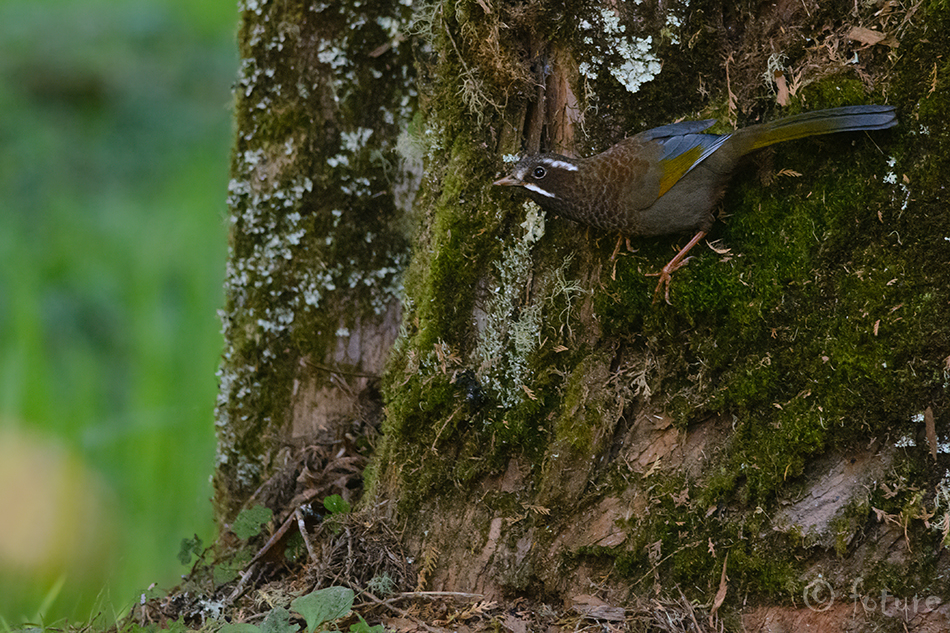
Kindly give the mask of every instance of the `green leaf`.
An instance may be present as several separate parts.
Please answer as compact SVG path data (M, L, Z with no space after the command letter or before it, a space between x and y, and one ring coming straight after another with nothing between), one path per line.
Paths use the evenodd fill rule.
M383 572L382 574L375 576L367 582L367 589L376 595L384 597L393 593L396 587L395 582L391 576L387 572Z
M381 625L377 625L370 627L366 621L361 616L357 615L359 622L355 623L350 626L350 633L386 633L385 628Z
M334 494L325 498L323 502L325 508L334 515L349 513L351 509L351 505L338 494Z
M355 596L354 592L348 588L335 586L319 590L298 598L291 603L291 608L305 618L307 625L307 633L312 633L321 623L344 617L351 609Z
M185 633L189 630L188 626L184 623L178 620L169 620L167 623L167 628L165 629L167 633Z
M299 627L290 623L290 613L285 607L275 607L272 611L267 614L261 626L261 633L296 633L299 629Z
M226 623L219 629L218 633L260 633L260 628L254 624L246 623Z
M200 555L203 545L202 541L196 534L192 539L184 538L181 542L178 558L182 565L188 565L191 560L192 554Z
M271 510L260 505L256 505L253 507L242 511L236 518L233 523L231 528L233 533L241 539L246 540L259 534L261 530L261 526L271 520L273 514Z
M228 583L238 578L239 572L245 569L253 556L253 552L248 549L242 549L229 558L212 566L212 580L217 587Z
M213 567L212 574L212 578L215 585L220 586L228 583L234 580L238 577L238 571L229 565L220 564Z
M287 560L292 562L297 560L303 555L307 554L305 543L299 531L295 531L289 538L283 554Z

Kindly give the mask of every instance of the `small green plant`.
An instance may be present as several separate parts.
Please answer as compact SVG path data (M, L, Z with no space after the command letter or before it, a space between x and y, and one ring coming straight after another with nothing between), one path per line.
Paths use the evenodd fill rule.
M178 554L178 558L182 565L188 565L191 561L192 555L196 556L200 559L203 554L203 544L202 540L196 534L192 539L186 538L182 540Z
M260 505L256 505L251 508L241 511L234 521L231 527L232 532L242 540L246 540L260 534L262 526L272 519L273 514L271 510Z
M296 599L291 604L291 608L303 616L307 624L307 633L311 633L322 623L344 617L351 609L355 594L350 588L334 586L312 592Z
M260 630L261 633L296 633L299 629L298 625L290 623L290 613L287 609L278 606L268 613L261 625Z
M337 534L341 530L342 518L344 515L350 512L351 508L350 504L339 495L335 494L329 496L324 499L323 504L325 508L331 515L325 521L327 527L332 533Z
M350 626L350 633L386 633L385 628L381 625L377 625L370 627L366 621L361 616L357 615L359 622L355 623Z
M378 596L387 596L393 593L395 589L395 581L388 573L384 572L381 574L373 577L367 584L367 589L374 594Z
M282 607L276 607L266 615L260 626L249 623L228 623L221 627L218 633L296 633L298 630L298 626L290 623L290 612L286 609Z
M288 561L293 562L298 560L306 554L305 542L299 532L294 532L288 540L288 541L284 551L284 556Z
M233 564L221 564L213 566L211 573L211 577L214 585L219 587L232 581L238 578L239 575L238 570Z
M328 510L331 514L336 515L349 513L351 510L351 505L338 494L328 496L324 499L323 504L326 510Z
M350 588L333 586L309 593L292 601L290 608L306 620L306 633L313 633L326 623L343 618L350 613L356 595ZM290 623L291 612L282 607L277 607L269 612L260 626L249 623L229 623L221 627L218 633L297 633L299 626ZM359 621L349 626L350 633L387 633L382 625L370 626L361 616L357 615ZM328 633L342 633L335 629L330 629Z
M250 623L227 623L219 629L219 633L260 633L262 628Z

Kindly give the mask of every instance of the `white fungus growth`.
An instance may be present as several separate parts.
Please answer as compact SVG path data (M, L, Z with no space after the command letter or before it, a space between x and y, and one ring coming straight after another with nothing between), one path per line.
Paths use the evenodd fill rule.
M262 15L263 10L263 6L267 4L267 0L244 0L239 6L242 10L252 12L258 15Z
M402 26L402 22L399 20L389 16L380 16L376 18L377 24L386 32L388 39L392 42L394 46L398 45L397 37L400 33Z
M341 132L341 139L343 146L348 152L356 152L363 148L366 144L373 132L370 128L359 128L352 132Z
M562 314L569 314L571 301L580 288L563 286L564 268L570 264L570 257L556 271L543 273L534 284L531 252L534 245L543 237L545 228L544 213L532 202L525 203L526 219L521 225L525 231L522 237L504 251L501 259L495 263L497 274L491 285L484 309L476 315L477 344L474 354L480 360L479 375L482 383L493 392L503 407L515 406L526 398L533 376L529 364L531 358L541 345L541 329L544 323L543 313L559 296L566 300L568 307ZM536 295L525 301L526 288L536 288Z
M901 212L906 210L910 202L911 194L909 187L898 176L894 168L896 165L896 159L893 157L888 157L887 164L890 169L886 175L882 179L885 184L893 185L897 185L901 193L903 198L901 206Z
M248 40L248 44L251 48L257 45L261 42L261 36L266 32L262 24L256 24L252 30L250 34L250 39Z
M893 167L896 165L896 159L893 157L889 157L887 161L888 167L892 168L892 170L890 171L884 176L883 181L886 184L896 184L898 180L897 174L893 170Z
M679 31L681 30L682 22L678 16L669 13L666 17L666 29L669 35L671 43L675 45L680 43L679 36Z
M597 27L588 20L583 20L580 24L581 29L591 34L583 36L583 42L593 48L589 61L584 61L579 64L579 73L593 80L599 73L599 69L606 66L611 75L629 92L634 93L645 83L656 77L661 69L659 59L652 53L652 37L642 38L624 35L626 28L620 21L619 16L611 9L601 7L595 19L599 23L602 39L595 41ZM606 62L617 57L621 58L619 62Z
M908 435L904 435L898 439L895 443L895 447L899 448L916 447L916 440Z

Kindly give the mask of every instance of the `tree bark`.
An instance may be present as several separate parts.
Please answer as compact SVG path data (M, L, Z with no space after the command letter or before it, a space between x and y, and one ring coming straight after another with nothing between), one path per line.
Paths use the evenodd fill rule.
M312 443L333 444L378 425L380 408L379 381L388 352L399 331L402 274L409 254L410 208L420 166L404 138L416 103L415 75L409 43L403 39L410 8L400 2L274 2L246 0L239 38L242 62L235 93L237 127L229 188L230 249L225 287L227 304L221 315L226 343L216 413L219 447L214 483L218 518L226 523L251 497L277 504L293 495L300 448Z
M237 91L238 123L230 202L233 230L224 321L227 344L218 412L220 461L215 480L220 518L225 521L279 465L288 438L310 441L375 397L371 375L383 374L383 436L368 473L368 506L399 524L419 566L419 584L428 588L552 598L592 592L612 601L682 591L705 602L721 590L736 609L750 594L769 603L801 603L821 580L840 598L860 580L861 592L945 593L950 497L944 452L950 349L950 277L944 253L950 222L939 174L950 169L945 88L948 18L936 2L905 9L807 2L774 4L478 2L417 4L410 29L403 4L246 5L240 39L245 60ZM720 118L722 130L799 110L884 101L898 105L898 131L793 142L761 154L732 182L708 248L673 277L672 306L652 304L651 277L689 236L636 241L638 251L611 258L616 237L554 218L490 183L504 170L503 156L542 150L586 156L640 130L686 118ZM407 129L426 160L412 215L399 202L398 190L412 191L410 169L396 158L396 138ZM402 21L398 32L380 27L382 14ZM414 42L418 75L411 65L408 42ZM369 112L380 97L386 110Z

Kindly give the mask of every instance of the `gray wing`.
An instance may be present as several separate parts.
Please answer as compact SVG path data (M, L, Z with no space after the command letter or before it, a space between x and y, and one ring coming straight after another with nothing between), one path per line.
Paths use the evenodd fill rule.
M685 121L657 127L643 132L637 135L644 140L654 140L691 134L697 134L711 127L716 121L716 119L706 119L708 120L690 121Z

